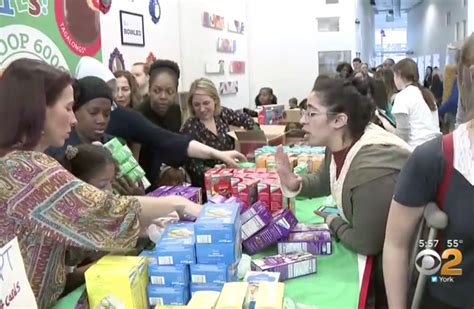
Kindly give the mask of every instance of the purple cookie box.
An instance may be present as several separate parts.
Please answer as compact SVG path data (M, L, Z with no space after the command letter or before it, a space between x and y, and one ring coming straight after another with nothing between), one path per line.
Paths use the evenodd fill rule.
M316 273L317 269L316 264L316 257L310 253L304 252L286 255L277 254L279 255L265 257L261 259L253 260L251 264L251 269L255 271L280 272L280 280L282 281L306 275Z
M332 255L332 246L331 235L329 230L313 230L315 231L295 232L293 231L289 236L279 241L278 246L278 254L286 254L296 252L307 252L316 255Z
M310 231L329 230L329 226L325 223L309 223L311 224L303 223L298 223L293 230L292 233Z
M298 222L295 217L289 209L283 209L273 214L273 219L271 223L250 238L244 241L243 244L244 248L251 254L254 254L266 248L275 243L283 237L287 237Z
M156 197L163 196L177 195L182 196L196 203L201 204L202 200L201 188L186 186L174 186L176 187L168 186L163 186L148 194L148 196L152 196Z
M251 206L251 207L244 211L241 215L241 220L242 224L246 223L248 221L263 209L267 209L268 211L269 207L265 203L261 201L258 201Z
M157 197L162 196L168 191L174 187L170 186L163 186L161 187L160 187L155 190L154 191L147 194L149 196Z
M264 207L257 207L255 215L249 220L245 222L242 226L242 240L246 240L268 225L273 219L273 217L270 211L267 207L263 206Z

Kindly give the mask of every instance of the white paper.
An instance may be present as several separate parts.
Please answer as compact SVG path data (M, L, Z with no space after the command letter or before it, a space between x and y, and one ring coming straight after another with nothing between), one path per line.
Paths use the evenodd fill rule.
M36 301L27 277L22 256L18 244L17 238L16 237L0 249L0 308L37 308Z

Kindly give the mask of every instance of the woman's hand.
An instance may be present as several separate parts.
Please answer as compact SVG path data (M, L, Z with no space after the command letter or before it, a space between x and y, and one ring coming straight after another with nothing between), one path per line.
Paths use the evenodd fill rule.
M213 158L219 160L223 162L229 167L233 167L238 168L239 166L239 162L245 162L247 161L245 156L239 152L234 150L228 151L221 151L215 150L213 153Z
M177 201L177 206L176 210L178 214L181 219L194 220L197 218L202 208L202 205L197 204L183 197L177 196L178 200Z
M281 145L277 147L276 157L275 155L278 176L279 174L281 184L285 186L288 189L292 191L297 191L302 183L302 179L298 176L293 173L291 165L288 157L286 153L285 154L283 148Z
M333 220L338 216L331 214L329 214L325 213L318 210L315 210L314 213L319 216L325 219L325 224L326 222L329 226Z
M137 183L137 184L132 183L129 178L125 176L118 179L114 181L113 186L113 187L119 194L129 196L138 196L145 195L145 190L143 184L139 179Z

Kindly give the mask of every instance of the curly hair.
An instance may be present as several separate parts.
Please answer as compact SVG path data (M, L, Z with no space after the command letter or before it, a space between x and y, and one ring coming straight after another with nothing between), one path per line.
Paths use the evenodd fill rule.
M180 74L180 69L177 63L173 61L169 60L164 60L160 59L155 61L150 65L149 70L150 79L149 81L150 85L151 85L158 74L165 72L169 74L175 78L176 84L176 89L178 89Z

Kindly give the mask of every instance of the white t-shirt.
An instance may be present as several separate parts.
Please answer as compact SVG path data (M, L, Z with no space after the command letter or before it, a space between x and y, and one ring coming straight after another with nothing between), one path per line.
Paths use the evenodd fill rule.
M392 110L392 114L404 114L408 115L408 118L410 129L408 144L413 148L414 148L423 143L434 138L440 134L438 111L431 111L423 98L421 91L416 86L410 85L396 95Z

